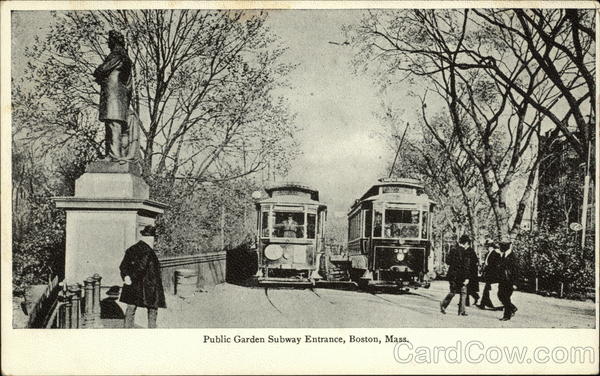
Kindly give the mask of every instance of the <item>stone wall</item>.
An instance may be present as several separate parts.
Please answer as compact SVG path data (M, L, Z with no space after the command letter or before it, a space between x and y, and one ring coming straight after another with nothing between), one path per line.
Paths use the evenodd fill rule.
M175 271L179 269L191 269L196 271L198 275L198 279L197 288L201 288L208 287L225 282L226 278L226 251L216 252L187 256L165 257L159 259L162 277L163 285L166 293L174 294L174 279Z

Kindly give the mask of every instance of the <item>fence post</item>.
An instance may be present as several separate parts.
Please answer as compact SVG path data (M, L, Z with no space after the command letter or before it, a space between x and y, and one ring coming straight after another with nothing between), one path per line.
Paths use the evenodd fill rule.
M562 282L560 282L560 293L559 297L561 298L563 297L564 289L564 283Z
M536 277L535 280L535 292L538 292L538 285L539 287L538 282L538 277Z
M79 284L75 284L68 287L69 291L72 293L71 297L72 301L71 312L71 318L72 324L74 328L79 328L81 325L81 288Z
M94 281L94 292L93 315L94 318L93 323L93 328L101 328L103 327L101 319L101 304L100 306L101 298L101 283L102 277L97 273L92 276L92 278Z
M101 283L102 277L97 273L92 276L92 277L94 281L94 296L93 311L94 315L99 317L100 315L100 306L101 296L100 298L101 290Z
M71 293L67 290L65 290L64 295L64 300L65 298L63 309L64 307L64 328L69 329L73 328L72 327L72 293Z
M93 281L93 295L92 312L95 317L99 312L100 290L100 283L101 277L97 273L90 277Z
M56 317L56 328L57 328L61 329L65 327L65 302L66 298L62 289L58 294L58 305L57 309L58 311Z
M87 322L92 321L93 294L94 285L93 287L94 280L90 277L84 281L85 296L84 305L85 313L84 312L85 320Z

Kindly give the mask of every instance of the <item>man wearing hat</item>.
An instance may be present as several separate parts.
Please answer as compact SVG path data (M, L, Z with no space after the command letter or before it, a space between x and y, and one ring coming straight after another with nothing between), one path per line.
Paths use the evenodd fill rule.
M495 309L490 297L490 292L492 288L492 284L498 283L499 279L499 272L498 268L501 255L498 245L490 239L488 239L485 244L488 250L483 267L482 278L485 283L481 303L478 307L482 309L488 308Z
M121 294L120 301L127 304L124 327L129 328L134 328L134 318L137 307L146 307L148 312L148 328L156 328L156 323L158 308L166 308L165 296L160 271L158 259L153 249L145 241L141 240L125 251L125 255L121 263L120 268L121 276L124 281L124 285ZM155 228L152 226L147 226L139 233L146 237L155 236Z
M511 298L513 292L516 288L517 276L518 278L517 262L516 258L512 250L510 240L504 240L499 243L501 254L499 262L499 268L500 276L499 280L498 297L504 307L504 312L503 317L499 320L504 321L510 320L514 316L517 311L517 307L512 303Z
M440 311L445 315L447 306L449 305L455 294L459 294L460 298L459 303L458 315L467 316L465 309L467 286L471 277L473 261L471 260L472 255L469 251L471 239L466 235L462 235L459 240L457 247L452 248L446 258L446 262L449 266L447 276L450 286L450 291L440 304Z

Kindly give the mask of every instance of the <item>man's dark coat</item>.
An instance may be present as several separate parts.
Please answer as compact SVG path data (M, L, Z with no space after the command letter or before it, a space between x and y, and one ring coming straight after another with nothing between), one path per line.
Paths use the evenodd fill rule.
M126 250L125 255L120 266L121 277L130 276L132 283L131 285L124 285L121 294L120 301L124 303L135 305L139 307L156 308L166 308L165 297L161 277L158 258L152 248L142 240L135 244Z
M515 257L514 252L511 251L510 253L507 252L502 255L499 260L499 284L511 285L511 286L516 284L518 280L518 268L516 256Z
M472 268L473 262L471 253L475 254L470 248L466 249L459 246L455 246L450 251L446 258L446 262L449 266L447 276L447 280L462 283L467 279L472 278Z
M494 251L489 251L491 252L487 257L487 264L484 269L482 277L485 282L491 284L500 282L501 276L501 272L499 267L501 256L500 252Z
M469 283L467 287L468 293L472 295L479 292L479 282L478 269L479 261L476 253L473 248L469 247L466 251L469 259Z

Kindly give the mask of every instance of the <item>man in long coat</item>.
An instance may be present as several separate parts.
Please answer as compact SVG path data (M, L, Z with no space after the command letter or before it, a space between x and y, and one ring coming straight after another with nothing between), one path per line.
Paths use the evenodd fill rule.
M478 273L479 265L479 260L477 255L474 249L470 245L467 250L467 254L469 255L470 264L469 273L469 281L467 286L466 307L470 306L470 297L473 297L474 301L473 305L476 305L480 297L479 294L479 277Z
M502 241L500 245L501 256L499 262L499 270L500 274L498 292L498 297L504 307L503 317L499 320L504 321L510 320L514 316L517 311L517 307L512 303L511 298L513 292L516 288L516 284L518 279L518 272L517 261L509 241Z
M158 308L166 308L165 296L164 293L158 259L153 249L145 241L141 240L125 251L125 255L120 265L120 271L124 284L121 294L120 301L128 305L126 311L124 328L132 328L134 325L134 318L137 307L146 307L148 312L148 328L156 328L156 323ZM155 230L153 226L147 226L139 233L143 236L155 236Z
M486 243L488 250L484 264L482 275L482 277L485 282L481 303L478 307L482 309L488 308L495 309L490 296L490 292L492 288L492 284L495 284L499 282L500 275L499 270L499 265L501 254L498 245L490 239Z
M125 158L128 151L123 148L128 146L123 144L122 137L128 135L128 110L132 94L132 81L131 77L132 63L125 48L125 41L123 35L117 31L111 30L108 37L109 54L101 65L97 67L93 74L97 83L101 86L99 109L99 120L105 123L106 132L105 143L107 157L113 160L120 160Z
M447 306L449 305L455 294L460 294L458 314L463 316L467 316L465 308L467 289L466 285L468 285L471 274L471 268L472 264L471 255L468 251L470 242L470 238L466 235L462 235L459 240L457 247L452 248L446 258L446 262L449 266L447 276L450 286L450 291L440 304L440 311L445 314Z

